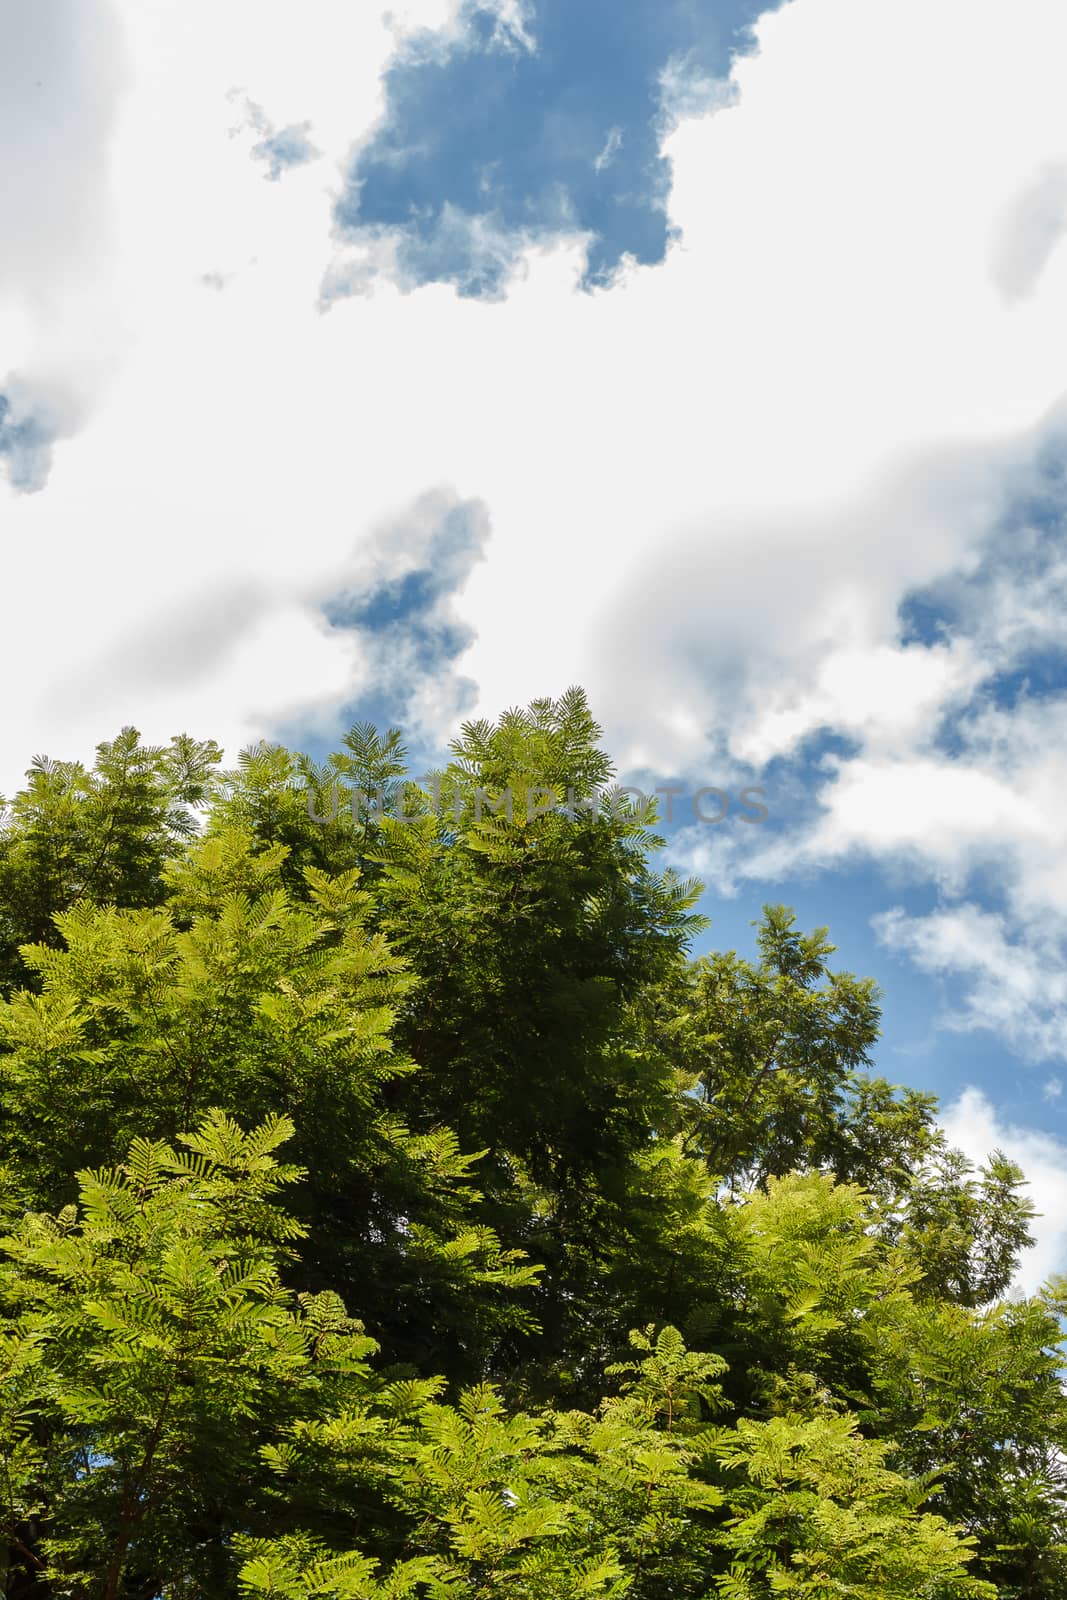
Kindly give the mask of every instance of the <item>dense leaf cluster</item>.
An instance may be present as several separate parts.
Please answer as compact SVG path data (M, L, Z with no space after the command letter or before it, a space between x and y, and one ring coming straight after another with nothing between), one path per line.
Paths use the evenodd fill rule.
M773 1600L1052 1600L1067 1593L1067 1404L1059 1373L1064 1286L1006 1299L1031 1216L1019 1172L996 1151L977 1174L943 1141L932 1096L893 1087L868 1070L880 1020L874 984L833 970L826 930L804 935L784 907L765 908L755 963L732 952L691 960L699 886L655 870L655 823L622 804L582 806L613 776L583 695L577 691L465 729L447 768L413 789L399 735L356 726L325 765L275 746L250 749L229 772L212 743L146 748L132 729L100 748L95 769L38 760L0 823L0 1593L81 1600ZM377 791L403 803L404 821L361 798Z

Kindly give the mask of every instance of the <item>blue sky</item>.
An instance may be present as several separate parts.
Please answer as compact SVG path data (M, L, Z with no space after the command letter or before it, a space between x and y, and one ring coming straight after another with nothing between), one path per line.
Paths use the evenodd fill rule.
M608 282L626 254L647 265L663 261L669 234L670 163L661 150L665 73L670 69L693 85L726 78L734 54L748 46L760 8L742 0L713 4L685 0L540 0L508 25L497 7L472 0L463 7L456 36L445 46L437 32L416 34L385 74L386 115L380 130L352 162L336 216L344 230L397 229L401 235L400 265L411 283L450 282L465 294L499 294L525 238L555 234L563 224L590 235L585 284ZM486 251L479 221L493 231L494 248Z
M625 779L767 790L767 824L669 827L669 859L705 879L710 945L754 950L751 922L769 900L794 904L805 927L828 924L843 966L876 977L886 994L879 1070L942 1095L948 1129L976 1157L998 1142L1026 1166L1046 1217L1026 1282L1067 1259L1067 472L1067 147L1060 80L1067 25L1059 0L1022 0L1013 26L968 0L795 0L769 9L707 0L396 0L389 11L332 0L298 12L285 0L228 0L207 32L187 8L149 9L132 0L0 4L0 286L0 516L6 545L0 635L5 681L17 683L0 740L0 790L10 792L34 752L82 756L126 722L161 740L182 728L236 748L264 736L330 749L350 718L401 725L421 771L463 720L583 683Z

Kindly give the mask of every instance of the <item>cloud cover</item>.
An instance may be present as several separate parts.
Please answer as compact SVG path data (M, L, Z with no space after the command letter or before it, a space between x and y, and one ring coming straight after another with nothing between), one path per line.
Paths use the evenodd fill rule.
M765 16L725 82L707 79L726 55L685 57L673 32L620 42L621 9L582 11L601 45L550 81L573 92L602 74L579 182L555 167L568 201L522 225L534 151L553 133L521 102L491 184L511 198L480 216L478 241L492 272L462 295L444 257L413 272L386 234L360 246L340 226L360 162L425 180L429 220L468 206L475 145L423 156L401 148L397 106L415 107L415 49L454 66L486 52L485 21L452 0L413 0L389 17L332 0L296 12L281 0L234 0L217 10L209 41L186 5L2 0L7 117L33 159L5 165L0 305L7 483L0 495L9 577L0 599L5 674L20 676L0 754L0 787L8 791L33 750L78 754L126 720L163 739L182 725L235 744L295 725L324 737L351 706L382 702L384 637L357 605L338 627L338 599L379 581L367 552L417 547L427 502L477 508L480 554L456 570L435 644L408 632L404 705L441 739L467 707L484 713L583 681L624 767L729 777L732 763L808 784L811 805L745 842L681 841L729 884L875 860L939 884L945 900L925 930L897 917L882 932L931 971L953 970L972 986L962 1012L1047 1052L1060 1012L1056 977L1067 953L1067 852L1058 799L1064 780L1062 485L1056 475L1067 285L1061 71L1067 22L1057 0L1021 0L1007 29L995 9L951 0L797 0ZM1051 981L1003 1013L967 952L978 908L1023 962L1038 953ZM564 12L549 4L496 8L500 63L537 81ZM599 182L618 196L640 171L651 183L632 212L659 228L655 247L586 202ZM297 129L312 147L273 184L266 138ZM33 61L45 59L62 108L58 132L32 102ZM234 90L261 108L261 125L234 130ZM634 65L623 107L611 73L622 52ZM587 288L601 266L622 263L610 287ZM45 636L48 670L26 674Z

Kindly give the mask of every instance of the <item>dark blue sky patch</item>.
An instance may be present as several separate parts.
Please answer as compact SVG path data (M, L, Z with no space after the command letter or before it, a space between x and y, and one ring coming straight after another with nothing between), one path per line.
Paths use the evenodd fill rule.
M397 231L399 272L409 282L445 281L467 295L498 294L525 239L571 230L592 232L586 285L608 282L626 254L645 264L662 261L669 241L665 205L670 185L670 165L659 153L662 108L659 77L671 61L705 78L726 77L733 57L751 46L750 26L769 6L749 0L536 0L528 12L532 49L500 30L494 11L481 0L467 0L465 33L448 48L437 33L415 36L386 74L387 114L379 134L356 158L336 213L341 230L357 238L361 229Z
M900 643L905 646L931 647L946 641L957 614L956 607L946 598L940 599L934 590L908 595L898 608Z
M1061 699L1067 689L1067 649L1037 651L1026 654L1014 669L995 674L986 688L990 701L997 709L1006 710L1016 709L1023 700Z
M5 466L12 488L26 493L39 491L45 487L51 469L53 450L57 432L46 418L32 409L15 408L8 397L0 392L0 462Z

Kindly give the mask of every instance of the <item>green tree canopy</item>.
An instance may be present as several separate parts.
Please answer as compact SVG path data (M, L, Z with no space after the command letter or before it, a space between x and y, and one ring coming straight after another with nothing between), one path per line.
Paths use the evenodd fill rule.
M801 932L787 907L765 907L752 961L731 950L693 958L701 887L657 868L656 822L622 797L584 696L578 690L464 729L440 770L411 783L400 732L356 725L326 761L263 744L223 771L217 747L182 736L155 750L130 729L99 749L95 768L38 759L0 828L0 1587L7 1600L571 1599L1050 1600L1067 1590L1063 1285L1024 1299L1011 1289L1032 1216L1021 1172L995 1150L977 1172L944 1140L933 1096L874 1074L880 1000L872 982L836 968L828 931Z

